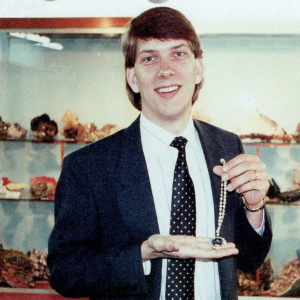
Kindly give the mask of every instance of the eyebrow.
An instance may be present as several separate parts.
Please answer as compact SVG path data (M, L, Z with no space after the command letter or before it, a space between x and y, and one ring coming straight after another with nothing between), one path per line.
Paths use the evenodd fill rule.
M178 49L182 47L188 47L188 46L182 43L183 44L180 44L176 46L169 48L172 50Z
M144 53L149 53L149 54L157 52L157 50L154 50L151 49L147 50L143 50L136 55L138 56ZM181 44L173 46L174 47L169 48L169 50L174 50L178 49L182 47L189 47L183 43L181 43Z

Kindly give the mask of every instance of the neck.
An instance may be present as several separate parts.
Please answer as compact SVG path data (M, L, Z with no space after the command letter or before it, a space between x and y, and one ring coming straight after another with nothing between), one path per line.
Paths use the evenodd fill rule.
M183 116L181 116L177 118L173 116L168 118L160 118L157 116L149 116L143 111L144 116L150 121L152 122L156 125L173 134L178 137L184 131L187 126L189 122L190 117L190 113Z

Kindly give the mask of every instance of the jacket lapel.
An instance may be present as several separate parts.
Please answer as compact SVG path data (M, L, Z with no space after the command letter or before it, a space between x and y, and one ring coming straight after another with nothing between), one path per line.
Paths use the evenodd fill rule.
M158 225L149 177L141 142L140 131L140 118L137 118L133 124L126 129L124 131L120 155L118 159L119 163L116 169L114 181L118 185L117 189L119 192L117 200L124 220L131 234L133 239L144 240L155 233L159 233Z
M194 123L198 133L203 150L205 156L206 162L208 169L211 182L212 191L213 195L215 216L215 225L217 229L218 216L219 212L219 202L221 182L221 178L213 173L213 167L221 164L219 159L224 158L227 162L227 157L226 153L218 139L216 139L212 132L206 128L204 130L202 123L194 119Z
M215 130L214 127L199 121L195 121L195 125L197 129L205 156L210 176L214 201L215 217L215 225L217 229L217 223L219 211L219 202L221 181L220 178L213 173L213 167L220 164L220 159L223 158L227 161L234 157L237 153L233 151L229 144L224 142L225 135L223 135L222 139L216 137L218 131ZM219 273L220 277L221 295L222 299L237 299L236 291L235 290L231 283L236 279L234 273L236 269L234 257L227 257L222 259L218 260ZM234 217L234 211L226 213L227 220L229 218L230 222L226 225L222 227L220 235L227 239L228 234L232 238L233 229L231 228ZM229 213L232 216L228 217ZM220 139L223 143L221 145Z

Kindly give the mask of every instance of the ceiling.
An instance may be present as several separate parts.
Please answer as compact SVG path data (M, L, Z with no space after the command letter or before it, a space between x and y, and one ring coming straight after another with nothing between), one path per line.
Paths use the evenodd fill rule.
M175 8L181 11L191 20L199 34L293 34L300 35L300 2L297 0L269 0L267 1L261 0L169 0L162 4L154 4L147 0L41 0L0 0L0 18L84 18L121 17L133 17L150 8L163 5ZM86 27L85 32L89 32ZM101 27L98 31L101 33ZM117 31L121 31L120 27ZM68 32L73 31L69 29Z

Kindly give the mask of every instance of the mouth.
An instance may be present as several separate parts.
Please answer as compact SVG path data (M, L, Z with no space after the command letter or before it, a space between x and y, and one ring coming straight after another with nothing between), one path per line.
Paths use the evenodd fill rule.
M181 87L178 85L173 85L175 86L162 87L154 90L157 92L160 93L168 93L176 91Z

